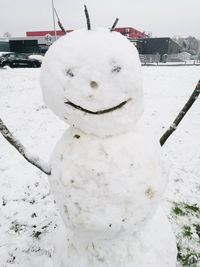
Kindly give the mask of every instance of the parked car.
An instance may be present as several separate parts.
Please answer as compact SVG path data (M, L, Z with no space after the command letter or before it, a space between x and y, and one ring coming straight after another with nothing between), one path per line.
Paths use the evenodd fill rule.
M28 56L30 59L36 59L42 63L42 62L44 58L44 56L36 54L33 54Z
M27 55L19 53L7 53L0 56L0 67L8 66L12 68L19 68L19 67L23 68L28 67L37 68L41 66L41 61L40 61L36 59L29 58Z

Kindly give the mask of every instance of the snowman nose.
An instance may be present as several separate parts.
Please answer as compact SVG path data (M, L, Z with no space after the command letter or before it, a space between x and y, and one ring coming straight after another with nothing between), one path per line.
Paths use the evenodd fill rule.
M98 83L95 81L90 81L90 87L94 89L98 87Z

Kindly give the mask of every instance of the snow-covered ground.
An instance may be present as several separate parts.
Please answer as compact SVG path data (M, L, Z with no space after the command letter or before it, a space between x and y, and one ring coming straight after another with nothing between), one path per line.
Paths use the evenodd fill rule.
M0 266L5 267L11 266L28 267L42 266L47 267L53 267L52 256L54 252L54 243L61 244L66 237L66 233L52 197L49 191L48 177L29 164L0 135L0 262ZM165 206L176 233L179 247L180 266L200 266L200 205L200 155L199 151L200 141L200 98L195 103L177 129L162 148L166 165L170 171L170 180L165 199ZM43 160L48 161L51 152L66 127L43 103L39 80L40 69L0 69L0 116L15 136L34 153L39 155ZM160 137L172 122L192 92L199 79L200 66L195 66L183 67L142 67L143 72L145 99L145 108L144 119L147 130L152 131L159 142Z

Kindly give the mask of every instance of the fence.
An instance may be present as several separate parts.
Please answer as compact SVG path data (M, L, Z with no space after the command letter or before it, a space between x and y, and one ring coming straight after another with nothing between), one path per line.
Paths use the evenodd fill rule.
M162 55L158 54L144 54L146 55L140 54L140 60L143 65L147 64L151 64L168 63L172 63L189 64L195 64L200 63L200 59L198 56L192 57L188 60L181 58L180 54L166 54Z

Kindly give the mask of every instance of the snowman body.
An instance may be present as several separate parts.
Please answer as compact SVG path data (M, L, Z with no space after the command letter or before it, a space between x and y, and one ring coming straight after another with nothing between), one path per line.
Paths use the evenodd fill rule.
M56 198L59 209L65 224L69 232L66 247L62 253L66 253L64 262L68 262L69 266L91 267L96 266L123 267L176 266L171 264L176 256L175 241L168 222L164 215L157 210L161 198L166 185L166 176L159 161L159 151L156 147L156 143L152 144L152 139L143 132L141 127L137 126L133 132L112 137L102 138L89 135L77 129L69 128L58 143L52 155L51 161L52 173L49 178L53 194ZM155 237L155 231L159 229L164 219L164 236L159 233L159 238ZM166 250L172 250L172 257L171 261ZM55 266L60 266L56 261Z
M58 143L51 158L52 173L50 177L50 181L53 194L57 196L58 205L64 219L65 224L77 234L86 238L95 238L99 239L114 238L120 235L127 235L137 233L145 222L155 211L164 191L166 183L166 178L159 163L158 151L155 148L157 144L149 144L149 139L147 135L144 139L144 132L136 128L134 132L105 138L101 138L86 134L77 129L69 128Z
M61 249L65 257L63 265L55 264L55 266L86 267L106 266L111 267L145 267L150 266L173 267L176 252L174 240L169 224L165 223L168 238L161 236L157 241L163 245L152 242L153 232L163 219L163 215L157 210L166 185L167 179L160 162L159 150L158 145L144 129L141 120L143 108L143 99L140 62L136 49L128 40L118 33L103 29L97 29L92 31L82 30L75 31L60 39L49 49L42 65L41 80L45 102L57 115L71 126L64 134L56 146L51 158L51 174L49 178L52 191L68 232L67 247ZM163 256L167 246L173 247L172 261L168 261L169 255ZM151 254L151 259L146 255Z

